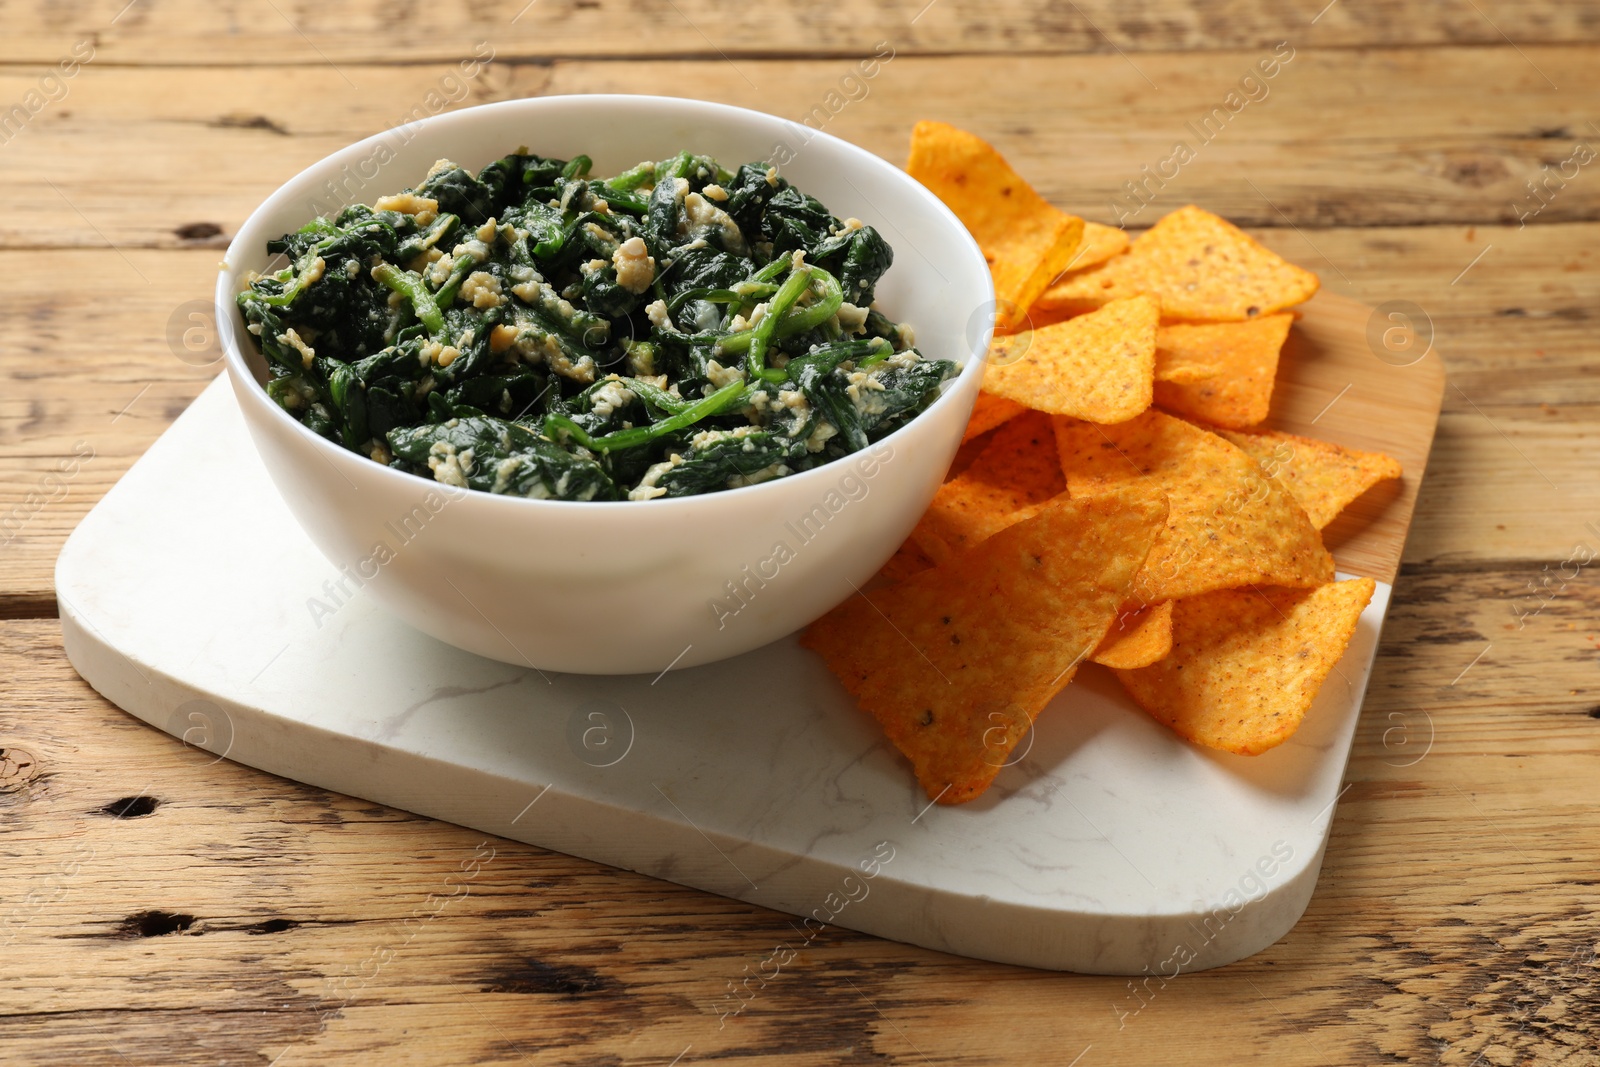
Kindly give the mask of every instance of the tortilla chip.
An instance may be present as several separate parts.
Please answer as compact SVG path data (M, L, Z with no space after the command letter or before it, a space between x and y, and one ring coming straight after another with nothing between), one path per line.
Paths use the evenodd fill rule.
M1082 237L1078 248L1064 269L1068 271L1083 270L1098 265L1127 250L1130 244L1130 240L1125 230L1085 220Z
M1231 429L1243 429L1260 423L1268 416L1280 352L1293 320L1293 313L1281 312L1240 323L1178 324L1159 328L1156 340L1154 402L1161 407Z
M879 721L889 739L911 762L919 782L929 797L948 805L970 800L986 789L1041 709L1071 680L1077 666L1102 641L1163 524L1167 507L1159 492L1148 486L1129 486L1083 501L1062 499L953 560L870 596L854 596L808 627L801 642L821 655L861 708Z
M1069 489L1074 499L1124 485L1148 483L1166 493L1171 503L1166 529L1135 586L1140 602L1156 603L1249 584L1310 588L1333 580L1335 564L1303 509L1280 483L1269 477L1249 455L1217 435L1154 409L1128 422L1109 427L1058 417L1054 420L1058 449Z
M1158 298L1164 318L1199 321L1241 321L1278 311L1309 299L1318 290L1317 276L1286 261L1222 218L1191 205L1170 213L1132 243L1128 251L1096 267L1075 271L1051 285L1036 303L1042 311L1083 312L1143 291Z
M870 580L864 588L868 589L895 584L934 566L934 561L912 538L908 538Z
M1320 586L1315 590L1251 589L1228 590L1178 602L1173 613L1173 648L1167 658L1146 668L1116 671L1125 689L1154 717L1191 741L1240 755L1256 755L1287 740L1299 726L1326 677L1342 655L1376 586L1371 578L1362 578Z
M912 534L912 538L932 559L941 563L1011 525L1065 491L1066 485L1055 452L1053 430L1048 416L1037 412L1029 412L1002 425L970 466L942 486Z
M1061 211L1040 197L1006 162L991 145L972 134L940 122L919 121L913 130L907 171L949 207L974 237L990 264L998 307L996 318L997 328L1013 329L1024 320L1028 309L1045 288L1065 269L1079 247L1084 220Z
M1218 432L1257 460L1258 464L1293 494L1317 529L1324 529L1350 503L1380 481L1402 477L1400 461L1381 453L1361 451L1326 442L1277 431L1242 433L1223 430Z
M1173 602L1167 601L1150 607L1140 607L1121 616L1091 658L1093 662L1112 668L1123 669L1141 668L1157 662L1168 655L1172 646L1172 628Z
M1038 329L994 338L984 375L983 389L1036 410L1103 423L1118 423L1133 418L1148 408L1153 397L1152 384L1159 310L1154 299L1141 295L1109 303L1097 311Z
M963 437L963 442L969 441L991 430L1027 410L1024 406L1013 401L984 392L980 392L976 400Z

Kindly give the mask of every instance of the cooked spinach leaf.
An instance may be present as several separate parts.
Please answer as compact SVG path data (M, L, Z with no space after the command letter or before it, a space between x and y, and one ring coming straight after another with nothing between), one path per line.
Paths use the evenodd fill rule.
M416 475L479 491L569 500L645 499L719 491L780 477L848 455L893 431L928 406L956 367L918 354L909 330L872 307L876 284L893 262L892 250L873 227L835 216L764 164L746 163L730 173L710 158L685 152L601 179L586 156L561 161L519 151L473 173L441 161L417 187L312 222L267 244L283 265L249 278L238 303L269 368L268 395L317 434Z

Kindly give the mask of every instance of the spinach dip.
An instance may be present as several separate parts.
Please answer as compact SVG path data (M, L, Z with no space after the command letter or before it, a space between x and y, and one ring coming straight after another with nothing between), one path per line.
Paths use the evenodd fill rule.
M312 431L380 463L455 486L538 499L645 500L733 489L803 471L851 454L894 431L927 407L956 365L920 356L910 329L874 309L874 286L891 264L893 252L873 226L837 217L761 162L726 171L710 158L689 154L639 165L607 179L592 178L590 159L548 160L523 149L476 174L443 160L412 190L351 206L267 244L289 264L275 273L249 275L238 305L269 366L269 396Z

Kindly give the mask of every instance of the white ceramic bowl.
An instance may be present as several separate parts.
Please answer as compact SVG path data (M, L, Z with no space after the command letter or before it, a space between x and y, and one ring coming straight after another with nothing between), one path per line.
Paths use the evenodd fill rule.
M763 113L691 100L641 96L599 95L526 99L463 109L377 135L329 156L288 181L251 215L230 245L215 295L228 370L252 437L273 480L308 535L353 588L361 585L411 625L447 643L495 659L567 673L652 673L716 661L768 643L803 626L854 592L893 553L925 509L953 458L980 383L993 295L985 258L955 216L902 170L842 140ZM688 498L608 502L541 501L456 490L375 463L317 436L288 415L264 392L265 366L234 305L242 274L267 264L266 242L324 213L416 185L439 157L475 170L523 145L545 156L591 155L601 176L687 148L732 165L777 157L783 175L840 217L855 216L880 229L896 258L877 290L879 306L895 320L912 323L921 352L965 365L926 411L866 453L759 485Z

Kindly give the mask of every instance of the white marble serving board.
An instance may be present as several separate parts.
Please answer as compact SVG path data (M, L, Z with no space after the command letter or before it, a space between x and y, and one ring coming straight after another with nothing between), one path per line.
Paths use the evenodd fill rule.
M91 686L134 715L196 747L293 779L771 908L828 923L957 954L1044 968L1125 974L1210 968L1254 954L1283 936L1301 916L1315 884L1390 590L1381 582L1347 653L1293 740L1257 758L1234 757L1188 745L1133 706L1109 672L1089 666L1042 715L1025 753L980 800L958 807L930 806L903 760L818 661L791 637L728 662L653 676L546 675L462 653L410 629L341 578L301 533L259 463L226 382L211 385L81 523L62 552L55 576L68 657Z

